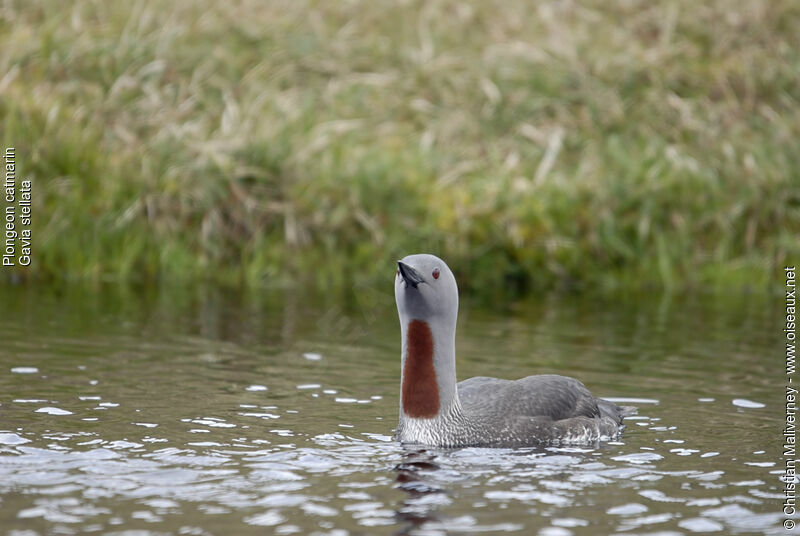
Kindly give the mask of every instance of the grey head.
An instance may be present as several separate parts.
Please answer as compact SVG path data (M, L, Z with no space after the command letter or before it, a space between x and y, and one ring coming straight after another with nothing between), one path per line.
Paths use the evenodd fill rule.
M395 279L395 296L401 324L405 324L412 319L424 320L435 325L455 327L458 310L458 288L451 270L443 260L431 254L413 254L405 257L398 262L398 270Z

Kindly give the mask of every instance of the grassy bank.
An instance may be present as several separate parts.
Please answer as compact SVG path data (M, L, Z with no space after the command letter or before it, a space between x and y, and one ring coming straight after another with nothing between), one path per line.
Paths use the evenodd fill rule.
M468 288L542 288L562 286L766 287L784 263L800 261L800 7L796 0L556 2L260 2L60 2L29 0L5 2L0 11L0 138L17 150L19 175L34 179L34 266L27 275L45 278L145 279L209 278L255 285L297 281L344 285L391 276L393 260L409 252L430 251L446 257Z

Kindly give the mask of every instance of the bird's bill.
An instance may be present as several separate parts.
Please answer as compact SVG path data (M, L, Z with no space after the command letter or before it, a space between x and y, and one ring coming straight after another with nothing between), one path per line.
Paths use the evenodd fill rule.
M403 263L402 261L398 261L398 265L400 273L407 286L409 285L417 289L418 284L426 282L418 271L407 264Z

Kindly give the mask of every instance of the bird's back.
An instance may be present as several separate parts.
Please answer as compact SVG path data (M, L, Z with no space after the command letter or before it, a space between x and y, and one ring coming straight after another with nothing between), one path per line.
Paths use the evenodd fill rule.
M622 408L611 402L595 398L581 382L573 378L556 375L537 375L515 380L508 380L486 377L476 377L457 383L459 397L464 413L489 425L495 424L498 429L509 428L517 430L517 435L532 434L548 441L558 441L586 435L595 436L586 430L597 430L597 436L614 436L618 434L623 417L634 412L635 408Z

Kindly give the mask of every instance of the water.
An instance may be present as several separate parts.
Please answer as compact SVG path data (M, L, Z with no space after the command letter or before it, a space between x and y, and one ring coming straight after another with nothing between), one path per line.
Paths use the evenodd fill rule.
M392 293L366 288L347 300L320 300L288 294L233 294L225 290L169 291L73 288L67 291L3 288L0 361L0 535L55 534L419 534L514 533L552 536L610 534L782 534L782 445L784 382L779 325L780 303L773 300L699 297L674 301L656 296L620 299L553 297L490 311L463 299L458 335L459 379L481 374L516 378L533 373L559 373L579 377L596 395L634 399L640 410L619 441L579 448L442 450L403 448L391 439L398 412L399 334Z

